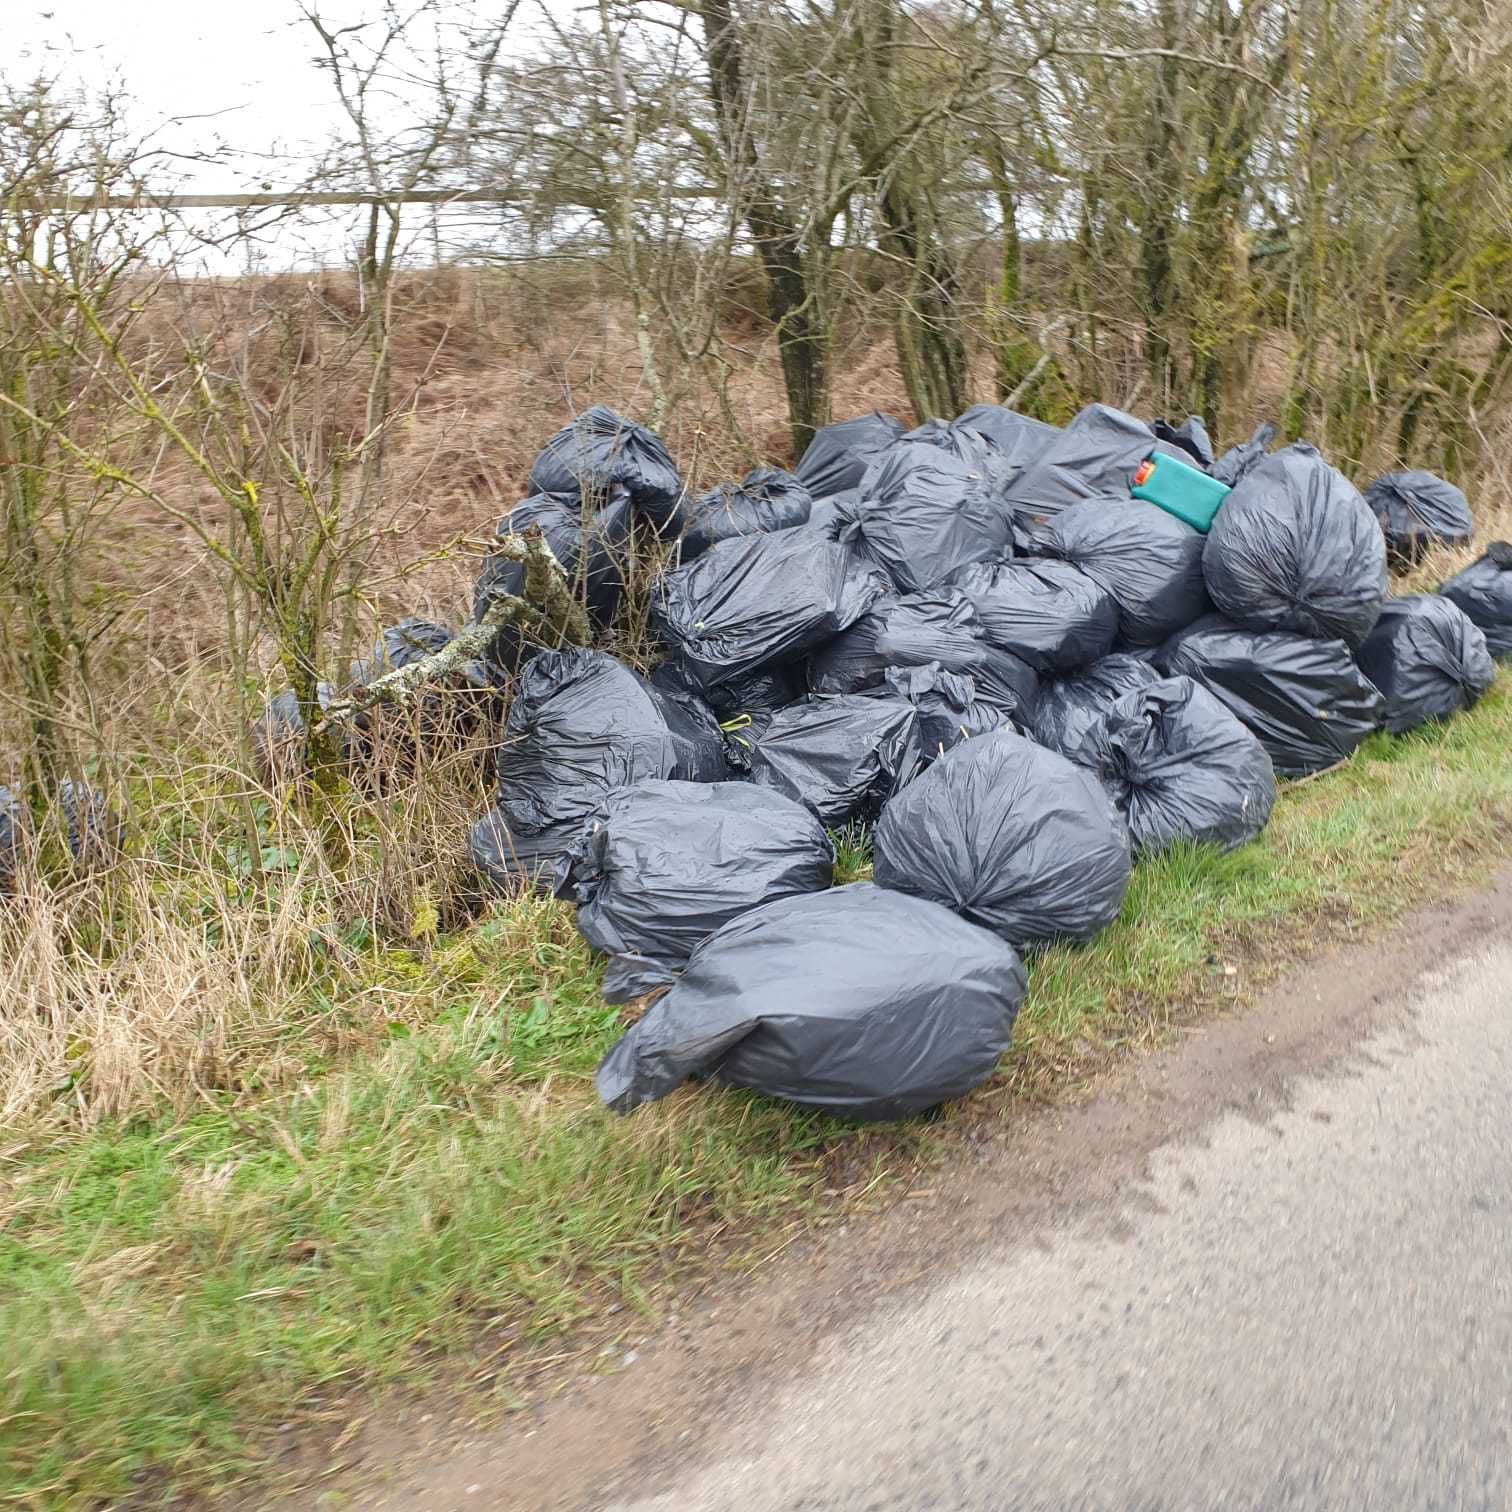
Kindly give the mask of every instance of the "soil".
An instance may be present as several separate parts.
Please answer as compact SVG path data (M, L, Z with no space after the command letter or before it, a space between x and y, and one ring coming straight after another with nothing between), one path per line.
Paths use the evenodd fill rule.
M1490 885L1470 896L1417 909L1372 938L1349 943L1279 979L1255 1004L1189 1027L1173 1045L1116 1067L1072 1104L1028 1107L979 1124L947 1168L933 1170L879 1213L794 1233L753 1276L721 1277L678 1299L661 1327L581 1351L564 1344L568 1358L542 1364L555 1394L498 1422L467 1390L390 1402L350 1425L340 1438L289 1455L276 1475L284 1490L262 1493L241 1504L275 1509L319 1505L410 1512L471 1508L538 1509L602 1506L619 1488L651 1493L710 1454L737 1404L765 1399L809 1365L821 1340L975 1257L1009 1231L1023 1239L1068 1223L1115 1236L1131 1211L1152 1150L1173 1140L1198 1138L1213 1118L1233 1109L1263 1120L1286 1103L1291 1078L1330 1067L1401 1008L1402 994L1416 976L1496 931L1512 928L1512 867L1503 867Z

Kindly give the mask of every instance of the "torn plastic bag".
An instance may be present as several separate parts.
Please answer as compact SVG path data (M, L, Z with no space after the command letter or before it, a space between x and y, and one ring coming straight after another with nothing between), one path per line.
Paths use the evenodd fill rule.
M1146 657L1116 652L1075 673L1042 684L1029 733L1041 744L1066 756L1076 751L1110 706L1124 695L1158 682L1161 674Z
M883 598L857 622L815 653L809 664L809 686L818 694L856 693L882 684L889 669L915 667L934 662L953 672L970 674L983 696L1008 711L1027 718L1037 692L1038 678L1027 662L988 641L983 621L969 599L957 589L946 589L913 595Z
M1342 640L1320 640L1284 632L1255 632L1238 627L1213 615L1177 636L1157 655L1157 664L1169 675L1187 675L1211 691L1264 745L1278 774L1294 778L1322 770L1347 758L1364 738L1381 726L1382 696L1357 665L1349 648Z
M1484 633L1490 653L1497 658L1512 657L1512 543L1498 541L1491 544L1480 558L1441 585L1437 592L1459 606Z
M583 412L548 441L532 463L528 484L535 493L575 495L597 510L611 500L616 484L625 487L635 514L664 536L676 535L682 527L680 502L684 485L662 440L649 430L600 404Z
M1070 562L1048 559L968 564L948 579L973 603L989 640L1042 673L1073 670L1091 663L1111 650L1119 625L1119 607L1108 591Z
M1128 497L1139 464L1157 450L1186 461L1190 457L1181 447L1159 441L1151 427L1134 417L1108 406L1094 404L1081 410L1038 460L1025 467L1008 489L1006 497L1023 525L1045 524L1076 503L1089 498Z
M964 740L1001 728L1015 728L1016 713L980 698L974 678L968 673L952 672L933 662L922 666L888 670L882 687L870 691L876 696L894 696L906 699L917 710L919 739L924 761L932 761Z
M1495 670L1484 634L1457 605L1442 596L1429 594L1388 599L1358 658L1361 669L1384 697L1383 727L1394 735L1434 720L1444 720L1472 706L1494 684Z
M1164 679L1119 698L1097 722L1073 758L1098 774L1128 824L1136 855L1152 855L1178 841L1214 844L1228 851L1255 838L1267 824L1278 792L1272 761L1259 741L1214 695L1186 676Z
M1266 422L1258 426L1247 441L1233 447L1216 459L1209 468L1210 475L1216 480L1232 488L1264 459L1276 434L1276 425Z
M826 827L837 827L854 819L867 820L918 771L922 760L916 709L906 700L859 694L806 700L773 714L755 741L751 759L751 781L805 804Z
M874 833L874 877L879 885L937 900L1019 948L1053 940L1088 941L1117 915L1131 872L1128 829L1093 774L1015 732L1002 730L966 742L949 751L886 805Z
M1013 1023L1025 992L1025 970L1009 946L935 905L863 882L816 894L778 899L732 921L696 947L686 971L606 1055L597 1072L596 1091L607 1106L621 1114L668 1094L691 1076L751 1090L851 1119L878 1120L906 1117L962 1095L991 1076L1011 1037Z
M995 404L978 404L967 408L954 422L955 428L975 431L993 442L1015 477L1027 466L1043 457L1061 433L1060 428Z
M1467 499L1459 488L1427 471L1411 470L1378 476L1364 491L1364 498L1382 528L1389 553L1410 566L1420 560L1430 545L1460 546L1470 541L1474 524Z
M826 498L856 487L875 456L885 451L904 434L906 427L892 416L873 412L850 420L833 423L817 431L794 471L797 478L815 499Z
M773 467L760 467L747 474L738 484L723 484L700 496L688 509L688 521L681 540L681 560L690 562L721 540L763 533L770 533L803 525L809 520L813 502L809 491L791 474Z
M618 484L590 510L585 528L583 504L576 493L534 495L515 505L500 521L495 534L499 539L522 534L531 526L539 526L548 547L559 563L576 600L583 605L594 625L602 630L613 622L622 598L630 548L631 518L630 495ZM498 597L524 595L524 564L495 555L486 558L474 588L473 619L480 620ZM529 643L516 626L502 627L484 657L496 670L512 674L526 657L541 646Z
M59 785L58 798L65 826L68 849L76 866L87 872L104 871L119 859L125 846L126 828L124 821L115 813L103 791L86 783L66 779Z
M699 941L740 915L777 898L829 888L835 856L829 836L809 810L778 793L743 783L648 782L612 791L569 852L557 880L558 895L577 903L577 929L593 947L613 957L603 989L608 1001L627 1001L620 988L635 996L672 980Z
M1386 554L1382 531L1358 491L1310 445L1297 443L1269 456L1236 485L1219 510L1206 539L1203 564L1209 594L1220 613L1243 629L1288 631L1321 639L1338 637L1358 649L1376 620L1386 593Z
M0 783L0 894L7 894L14 889L28 828L26 813L20 801L10 788Z
M840 544L818 541L804 529L723 541L692 562L662 576L654 589L651 611L659 635L706 697L722 685L763 669L796 661L853 623L888 586L883 575L858 563L851 552Z
M582 835L584 820L577 818L532 834L514 830L501 810L496 806L470 827L466 845L468 860L494 890L509 893L528 888L549 895L553 890L557 868L563 864L566 851Z
M926 442L898 442L868 471L855 504L845 512L838 538L884 571L900 593L919 593L936 584L965 563L1003 555L1012 545L1012 521L1008 511L988 496L983 478L950 452Z
M523 668L510 707L497 759L499 807L513 835L533 834L581 820L597 808L609 790L645 779L680 778L714 782L726 776L722 736L711 714L655 688L603 652L583 649L541 652Z
M1110 594L1119 607L1119 637L1131 646L1157 645L1210 610L1204 575L1204 536L1154 504L1128 498L1111 497L1083 501L1065 510L1050 523L1046 549L1050 554L1073 564Z
M1151 422L1151 428L1158 439L1175 447L1186 453L1187 459L1203 470L1210 470L1214 463L1214 450L1203 420L1199 416L1190 415L1179 426L1173 426L1163 419L1157 419Z

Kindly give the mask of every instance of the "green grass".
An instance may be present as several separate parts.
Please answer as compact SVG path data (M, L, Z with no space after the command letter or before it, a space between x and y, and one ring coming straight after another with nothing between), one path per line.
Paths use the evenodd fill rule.
M296 1403L445 1368L448 1355L487 1338L510 1390L509 1366L529 1345L591 1317L609 1296L635 1312L655 1310L658 1286L722 1235L746 1254L780 1222L834 1203L834 1187L865 1184L881 1165L901 1170L935 1142L915 1127L878 1136L740 1094L693 1088L622 1121L601 1113L591 1095L591 1070L620 1027L598 999L598 970L559 905L524 899L426 950L369 950L353 990L401 1004L378 1039L351 1057L310 1062L290 1086L236 1104L217 1094L196 1114L39 1135L0 1151L0 1499L61 1508L224 1478L248 1464L248 1432L294 1415ZM1031 992L999 1083L967 1107L985 1117L1020 1092L1063 1085L1095 1053L1158 1034L1174 1008L1228 988L1221 964L1238 961L1246 983L1323 922L1371 923L1425 894L1470 881L1506 851L1512 811L1512 691L1507 676L1474 712L1441 729L1368 743L1348 768L1285 791L1262 841L1229 856L1184 849L1138 868L1120 920L1087 949L1046 951L1031 962ZM845 837L841 881L864 873L865 850Z

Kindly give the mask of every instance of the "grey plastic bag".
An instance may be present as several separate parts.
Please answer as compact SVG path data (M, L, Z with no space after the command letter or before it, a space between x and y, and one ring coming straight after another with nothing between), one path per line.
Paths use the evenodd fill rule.
M1214 696L1188 677L1167 678L1119 698L1094 726L1073 758L1097 774L1128 823L1136 855L1151 855L1178 841L1215 844L1228 851L1254 839L1268 822L1278 792L1272 762L1257 738Z
M1120 638L1130 646L1155 646L1210 611L1204 575L1204 536L1153 503L1114 497L1083 501L1064 510L1049 525L1046 552L1074 565L1106 591L1118 605Z
M528 485L537 493L576 495L593 507L609 499L617 484L627 491L634 513L663 535L676 535L682 528L680 504L683 488L677 468L659 436L601 404L584 411L547 442L532 464Z
M1283 632L1255 632L1238 627L1213 615L1179 635L1156 655L1157 665L1169 675L1188 675L1212 692L1264 744L1278 775L1303 777L1346 759L1364 738L1380 727L1383 710L1382 696L1357 665L1352 652L1342 640L1320 640Z
M1075 673L1042 684L1029 732L1039 743L1068 756L1076 750L1111 705L1124 695L1159 681L1160 673L1147 658L1116 652Z
M1206 540L1202 564L1210 597L1221 614L1244 629L1286 631L1322 639L1338 637L1357 650L1374 624L1386 594L1386 551L1381 529L1358 491L1310 446L1299 442L1269 456L1236 485L1218 511Z
M1119 607L1111 593L1069 561L1030 559L1021 561L972 563L952 574L948 582L971 600L989 641L1014 654L1042 674L1070 671L1087 665L1110 652L1119 628Z
M816 499L824 499L857 486L868 467L878 454L887 450L905 431L904 425L892 416L874 412L850 420L833 423L817 431L795 470L795 475Z
M649 778L693 778L712 782L726 776L722 735L711 714L657 690L604 652L581 649L540 652L522 671L510 707L497 760L499 807L513 835L534 834L588 817L611 789Z
M1390 555L1407 564L1419 562L1429 545L1458 546L1470 541L1474 526L1468 502L1460 488L1424 470L1408 470L1379 476L1364 489L1364 499L1381 526Z
M1391 733L1401 733L1431 721L1446 719L1473 706L1495 681L1495 669L1484 634L1450 599L1430 594L1389 599L1359 654L1359 667L1384 696L1383 727Z
M709 697L722 685L797 660L853 623L888 588L884 576L857 563L851 552L841 545L816 539L807 529L721 541L693 562L661 576L652 599L652 617L659 634L691 682Z
M1019 948L1052 940L1088 941L1116 916L1130 877L1130 834L1106 793L1090 772L1017 733L1002 730L968 741L943 756L886 805L874 834L874 877L878 884L941 902Z
M1011 1040L1012 1026L1026 989L1024 969L1011 947L936 905L861 882L821 893L778 899L735 919L697 946L682 977L603 1058L595 1081L604 1104L621 1114L666 1095L692 1076L751 1090L850 1119L881 1121L910 1116L957 1097L988 1079Z
M742 783L697 784L673 781L647 781L611 792L570 850L557 876L557 893L576 902L578 930L592 946L612 957L603 988L608 1001L624 1001L672 980L699 941L739 915L776 898L829 888L835 855L828 834L809 810L776 792Z
M689 508L687 524L681 540L681 557L684 562L693 560L721 540L788 529L804 525L809 519L813 502L809 491L791 474L773 467L760 467L748 473L738 484L723 484L700 496Z
M1481 557L1441 585L1437 592L1460 607L1484 633L1490 653L1497 658L1512 657L1512 542L1493 542Z
M857 622L818 651L809 662L809 682L813 691L820 694L856 693L883 684L888 671L936 663L953 672L971 675L982 696L1025 721L1037 694L1038 676L1026 661L990 641L984 623L969 599L959 590L948 588L915 595L884 597Z
M919 769L922 759L916 709L904 699L859 695L813 698L775 713L756 737L751 757L751 780L757 784L780 792L809 808L825 826L836 827L854 819L867 820Z

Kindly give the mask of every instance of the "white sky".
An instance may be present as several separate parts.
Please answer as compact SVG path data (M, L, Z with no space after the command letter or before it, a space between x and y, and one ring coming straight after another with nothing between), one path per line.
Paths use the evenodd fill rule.
M190 115L203 118L166 132L165 140L195 149L222 143L250 157L243 169L185 164L194 188L215 189L260 172L262 154L281 149L298 158L325 141L338 121L327 81L311 63L319 43L289 0L9 0L4 27L8 75L45 74L97 86L116 79L138 102L137 125L150 127ZM338 20L361 8L348 3L334 7Z
M310 161L344 124L329 77L314 64L323 47L292 0L0 0L1 71L13 82L43 75L96 91L107 84L123 86L133 102L129 120L135 132L157 131L155 146L194 155L213 151L217 160L206 164L188 158L163 170L179 190L204 192L297 187ZM304 214L299 226L284 225L263 241L262 254L271 267L343 261L358 227L359 209ZM370 18L380 9L375 0L320 0L320 14L333 28ZM432 216L426 207L409 207L418 245L427 245ZM465 224L461 212L442 212L459 237L477 230L477 216ZM238 261L216 255L203 261L206 272L239 272ZM207 230L229 226L229 217L207 213L196 218Z

